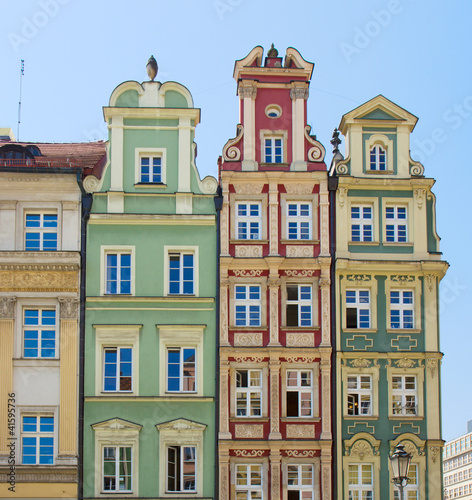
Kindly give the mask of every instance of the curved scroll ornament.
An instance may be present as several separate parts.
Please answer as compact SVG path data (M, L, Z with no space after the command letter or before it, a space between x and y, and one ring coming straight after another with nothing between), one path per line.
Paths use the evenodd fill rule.
M264 454L264 450L256 450L252 449L254 450L236 450L235 453L236 456L247 457L260 457Z
M303 458L308 458L316 456L316 450L286 450L285 452L286 456L290 457Z
M244 132L244 127L240 124L238 124L237 127L236 137L234 139L230 139L226 144L223 149L223 159L226 161L239 161L241 158L241 153L240 149L235 146L242 139Z
M349 172L348 166L346 162L342 163L338 163L336 166L336 172L341 175L347 175Z
M98 190L100 186L100 180L96 177L92 175L88 175L84 180L83 182L83 186L86 192L90 193L98 191Z
M320 142L316 140L316 135L310 135L311 127L310 125L305 125L305 138L312 147L308 150L308 161L315 162L323 162L325 155L325 150L323 146Z
M410 164L410 174L414 176L423 176L424 174L424 166L419 162L414 162Z
M210 176L206 176L200 183L200 187L203 193L206 194L212 194L216 193L218 185L217 181L214 177Z

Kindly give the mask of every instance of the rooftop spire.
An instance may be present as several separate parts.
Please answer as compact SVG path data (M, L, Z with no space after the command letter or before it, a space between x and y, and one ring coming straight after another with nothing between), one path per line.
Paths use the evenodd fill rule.
M274 57L278 57L278 51L274 46L274 42L273 44L272 42L271 47L267 53L267 57L273 58Z
M154 81L158 71L158 67L156 59L155 59L152 54L147 63L147 64L146 68L148 76L152 82L153 81Z
M339 138L339 131L336 127L333 132L333 134L332 138L330 142L333 146L333 153L335 153L339 152L339 148L337 147L341 144L341 140Z

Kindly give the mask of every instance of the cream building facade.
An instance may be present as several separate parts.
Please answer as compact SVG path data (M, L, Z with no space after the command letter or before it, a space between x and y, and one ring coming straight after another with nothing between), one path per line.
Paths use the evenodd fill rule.
M447 500L458 498L465 500L472 500L472 419L467 424L467 433L446 443L444 448L443 457L444 485L444 499Z

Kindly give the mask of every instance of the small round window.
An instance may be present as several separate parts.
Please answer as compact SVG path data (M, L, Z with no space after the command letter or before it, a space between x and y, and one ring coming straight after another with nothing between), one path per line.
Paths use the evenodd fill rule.
M265 113L267 117L272 118L277 118L281 116L282 114L282 110L280 106L272 104L273 105L268 105L265 110Z

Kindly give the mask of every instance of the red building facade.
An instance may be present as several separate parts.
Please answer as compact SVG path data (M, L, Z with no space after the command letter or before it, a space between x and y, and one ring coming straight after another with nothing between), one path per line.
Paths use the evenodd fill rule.
M313 64L305 61L295 49L289 47L283 59L272 46L264 61L262 47L255 47L247 57L235 63L234 77L238 85L241 123L237 127L237 136L225 145L219 167L223 199L220 223L221 244L220 267L219 489L220 499L328 500L331 496L332 435L331 430L331 382L329 214L325 150L307 126L307 99Z

